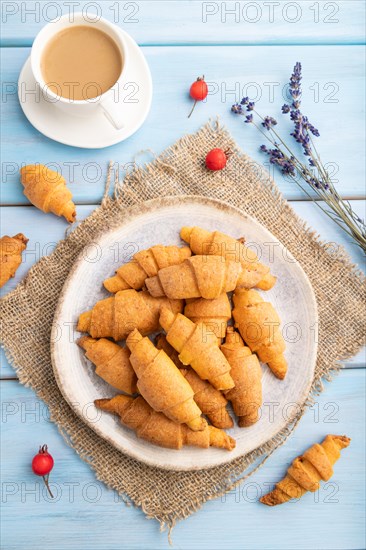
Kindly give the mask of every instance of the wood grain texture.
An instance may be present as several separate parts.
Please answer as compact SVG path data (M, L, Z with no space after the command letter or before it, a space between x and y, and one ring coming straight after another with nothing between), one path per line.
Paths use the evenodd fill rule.
M230 494L217 500L209 502L196 514L177 525L173 533L173 547L183 550L228 548L233 549L295 548L340 549L363 548L365 532L364 503L365 461L363 432L365 408L365 371L351 370L341 373L323 392L312 409L308 410L294 434L260 470ZM12 381L2 381L1 385L3 402L2 427L2 496L3 548L34 549L43 546L50 550L65 548L81 550L146 549L169 548L166 534L159 533L158 523L146 520L141 511L118 502L117 496L96 480L90 468L67 446L55 427L49 420L46 407L34 395L32 391ZM353 440L336 465L334 477L315 494L309 493L301 499L276 508L269 508L258 503L258 497L282 477L291 461L313 443L321 440L328 433L347 434ZM43 489L42 480L32 475L30 467L31 460L39 444L47 443L55 461L55 467L51 475L51 486L57 496L51 503Z
M195 44L287 44L362 43L364 38L363 22L365 11L365 6L362 0L319 0L315 2L311 0L300 0L293 2L286 0L226 1L228 2L191 0L143 0L116 2L110 0L96 3L86 1L72 2L51 2L47 0L29 1L25 2L4 1L2 10L4 26L1 44L5 46L31 45L34 37L41 27L53 19L65 14L72 16L73 11L83 11L85 17L91 19L103 16L112 21L131 34L138 43L144 45Z
M290 120L279 112L284 100L284 90L295 62L300 59L303 64L303 108L322 133L318 143L320 153L329 170L340 193L350 198L364 197L364 167L361 161L365 134L363 121L364 107L363 48L359 46L302 46L269 48L260 46L228 47L200 47L147 47L143 49L152 72L154 91L152 109L143 127L127 141L105 149L92 151L73 148L53 142L36 131L26 119L18 103L16 86L19 70L29 54L29 48L3 48L3 89L2 116L3 131L2 146L2 200L3 204L28 204L19 181L18 171L21 164L40 162L61 171L68 181L77 203L98 203L102 197L108 161L113 160L121 167L122 175L135 159L138 164L151 160L152 154L138 154L152 148L157 154L186 133L194 132L211 117L219 116L241 148L261 166L270 167L280 189L288 199L302 199L307 198L294 183L286 179L268 163L266 156L258 151L263 138L254 128L243 123L243 119L230 112L231 104L246 94L257 100L257 107L260 113L274 115L278 120L282 135L287 136L291 130ZM193 117L187 118L192 102L188 95L189 84L203 72L206 77L210 91L207 102L197 105ZM342 133L337 130L341 125Z
M340 166L337 185L343 196L364 198L363 142L364 92L363 50L355 45L363 44L365 4L362 0L324 0L219 2L146 0L129 2L104 1L99 4L105 17L115 21L143 46L143 50L151 67L155 88L152 110L143 128L127 142L101 151L76 150L50 141L33 129L22 114L17 101L15 83L35 35L44 23L68 9L66 2L31 1L15 2L4 0L2 4L2 23L1 44L14 47L1 49L3 86L2 113L2 204L26 204L16 172L21 162L54 162L69 174L70 163L76 163L72 188L78 204L78 218L85 217L101 199L107 162L111 159L127 166L139 150L152 148L158 153L185 133L194 131L210 117L218 114L244 150L262 164L265 158L257 153L261 138L229 113L230 104L243 95L262 94L258 104L262 112L277 116L283 100L281 94L295 61L302 60L304 69L304 109L321 131L320 148L324 160ZM295 548L346 549L365 547L364 447L365 369L357 368L340 373L305 416L291 438L282 446L259 472L226 498L207 503L202 510L176 527L173 536L174 547L184 550L228 548L279 549ZM49 419L45 405L16 381L1 381L2 401L2 546L7 549L69 548L95 550L169 548L166 535L159 534L156 522L147 522L141 510L125 507L114 495L96 480L91 470L62 439ZM327 433L344 433L352 437L351 445L337 465L335 478L317 496L307 495L299 502L272 509L260 505L256 500L267 484L278 481L293 458ZM1 232L14 233L23 230L30 239L27 256L16 277L3 291L11 290L41 255L49 253L53 244L63 237L66 225L55 217L41 214L31 207L1 208ZM310 203L294 202L293 206L327 241L345 245L355 262L364 267L364 258L333 224ZM48 442L56 461L52 479L56 502L47 501L41 480L31 475L30 462L39 444ZM199 105L190 121L186 117L191 106L187 93L190 82L203 72L211 86L207 103ZM276 181L287 199L304 199L300 192L276 173ZM16 377L1 351L1 377ZM364 352L347 364L359 367L366 365ZM365 202L352 202L357 212L364 216ZM149 155L138 155L137 162L150 161ZM75 7L80 10L88 2L82 1ZM206 10L206 23L201 11ZM272 87L274 103L269 94Z

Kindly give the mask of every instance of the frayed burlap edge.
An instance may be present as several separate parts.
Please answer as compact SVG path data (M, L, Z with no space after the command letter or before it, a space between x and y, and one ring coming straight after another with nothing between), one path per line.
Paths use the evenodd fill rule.
M342 248L322 242L319 236L302 221L283 198L266 171L241 152L226 130L216 122L207 124L196 134L185 136L150 163L127 174L123 181L116 183L114 197L105 196L101 205L64 240L60 242L52 254L41 259L14 291L1 300L1 339L5 347L6 356L17 372L20 382L32 388L49 407L51 420L55 422L64 438L93 469L98 479L117 492L125 502L141 507L147 517L158 519L162 528L168 526L170 530L178 520L185 518L200 508L205 501L221 496L256 471L277 448L284 443L300 420L305 409L323 389L323 380L329 380L341 368L341 362L356 354L364 342L365 312L364 304L365 278ZM272 439L258 449L223 466L192 472L172 472L148 466L122 454L98 436L77 417L65 402L55 382L50 357L50 329L59 294L73 264L84 247L97 239L98 235L118 223L128 207L154 197L194 194L223 200L255 217L283 243L300 263L312 283L317 299L319 314L319 350L313 383L307 400L293 421ZM235 153L223 173L209 173L204 167L205 153L213 147L229 148Z

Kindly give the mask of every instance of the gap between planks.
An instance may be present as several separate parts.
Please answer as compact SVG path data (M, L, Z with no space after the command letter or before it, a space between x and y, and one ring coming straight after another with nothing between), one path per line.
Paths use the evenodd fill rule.
M311 199L306 197L304 198L288 198L284 197L287 202L302 202L306 203L317 202L324 202L322 199L318 198ZM7 203L5 204L1 203L0 208L15 207L35 207L30 203ZM349 201L366 201L366 195L362 196L361 195L354 197L346 196L342 196L341 199ZM92 202L74 201L75 205L84 206L100 206L100 202L96 203L97 202Z
M310 43L305 40L301 40L294 42L283 42L263 41L259 43L254 42L231 41L233 42L210 42L200 41L170 43L138 42L138 46L143 48L152 47L164 48L167 47L236 47L252 46L259 47L285 47L305 46L309 47L330 46L343 46L347 47L362 46L366 44L366 40L360 39L359 41L343 43L338 40L330 41L315 40ZM29 41L22 43L14 43L10 40L7 42L0 43L0 48L8 49L13 48L31 48L33 41Z

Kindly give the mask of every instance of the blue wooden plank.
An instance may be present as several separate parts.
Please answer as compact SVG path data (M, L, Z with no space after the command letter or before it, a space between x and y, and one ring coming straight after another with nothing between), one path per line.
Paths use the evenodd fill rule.
M18 168L22 163L41 162L61 170L71 185L76 201L80 203L98 203L102 195L108 161L112 159L122 167L128 167L139 151L153 148L158 153L186 133L195 131L211 117L218 115L242 148L260 165L269 161L258 149L263 140L254 128L244 124L242 119L229 112L231 104L246 94L257 100L258 111L279 117L284 136L290 132L289 119L280 114L284 89L295 61L303 61L304 110L320 129L319 150L341 194L353 198L364 197L364 167L362 162L365 131L363 122L364 102L363 47L273 47L252 47L191 47L143 48L151 68L154 84L154 93L152 109L143 127L127 141L106 149L90 151L72 148L58 144L43 136L28 123L19 106L16 91L18 73L29 53L29 49L3 49L3 74L4 78L2 112L3 127L2 164L2 204L26 204L18 176ZM191 81L203 72L206 76L210 91L207 102L198 105L192 117L186 118L192 104L187 92ZM306 198L292 182L286 180L276 171L275 178L282 192L290 199ZM149 159L149 154L136 159L139 164ZM342 134L336 131L342 125Z
M12 235L22 232L29 240L26 251L22 255L23 260L21 265L17 271L15 277L8 282L0 291L0 295L4 295L16 287L19 282L25 277L31 267L42 257L51 253L59 241L65 238L65 232L70 229L70 225L62 218L49 214L45 214L32 206L28 207L3 207L0 209L1 219L0 225L1 231L1 235L7 234ZM77 220L80 221L89 215L98 205L80 205L77 209Z
M364 493L365 471L364 440L363 436L365 405L365 371L351 370L343 373L327 386L315 405L305 415L295 432L258 472L230 494L208 503L193 516L177 525L173 533L173 547L182 550L224 548L278 549L315 548L322 550L334 549L365 548L365 497ZM146 520L140 510L125 507L114 494L97 481L89 468L64 441L48 418L47 408L35 398L33 392L15 382L1 382L3 402L1 455L2 461L2 515L3 529L2 544L4 548L35 549L42 545L50 550L63 548L96 550L169 548L166 534L160 533L156 522ZM346 434L352 438L351 444L335 467L334 477L318 493L305 495L300 501L269 509L257 502L257 498L282 476L293 458L315 442L320 441L328 433ZM42 443L47 443L55 461L55 467L51 475L51 485L57 497L51 502L43 491L42 481L32 475L30 467L32 457Z
M83 11L86 19L103 16L114 22L133 36L140 44L147 45L194 44L283 44L364 43L364 30L363 26L365 7L362 0L319 0L315 3L311 0L300 0L293 2L282 0L271 2L264 0L219 2L192 0L169 1L159 0L143 0L128 2L103 1L98 3L85 1L77 2L49 2L48 0L20 2L2 0L2 18L3 24L2 45L31 45L34 37L41 27L53 19L65 14L72 16L73 11Z
M34 207L19 206L21 207L0 207L0 214L1 218L0 225L1 234L13 235L20 232L24 233L29 240L27 248L22 257L23 261L16 274L0 291L1 296L6 294L15 288L27 273L31 266L43 256L51 253L56 243L65 237L65 232L69 227L65 220L51 214L45 214ZM336 254L341 246L345 247L354 262L362 269L366 268L364 255L351 239L344 233L313 203L305 201L291 201L291 205L301 218L307 221L309 225L320 235L321 239L328 243ZM80 222L95 209L98 205L77 205L77 218ZM366 201L359 200L350 202L355 212L360 216L365 215Z
M11 291L23 278L34 263L42 256L51 253L56 243L64 237L65 230L68 226L63 220L51 214L43 214L33 207L4 207L0 208L1 219L0 230L2 234L12 235L22 231L30 239L27 249L23 256L23 262L18 270L14 279L10 280L0 292L4 295ZM363 255L348 238L315 205L307 202L295 202L291 203L296 212L311 225L332 248L336 252L339 246L344 246L351 256L354 262L358 264L361 268L365 269L365 260ZM15 372L6 360L2 349L0 355L1 362L0 378L15 378ZM353 367L360 367L365 366L365 349L345 365ZM92 206L77 206L78 221L84 219L96 207ZM366 205L366 201L351 201L352 206L357 213L362 216Z

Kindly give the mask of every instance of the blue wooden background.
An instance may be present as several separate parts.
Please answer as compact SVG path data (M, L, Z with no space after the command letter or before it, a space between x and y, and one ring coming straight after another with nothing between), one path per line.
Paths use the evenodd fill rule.
M256 99L261 112L277 116L291 69L297 60L303 63L304 108L321 131L319 150L337 182L338 189L360 215L365 214L364 133L364 33L365 7L364 0L247 2L156 1L75 3L75 11L82 9L89 16L100 13L130 33L141 46L151 68L154 86L153 106L145 125L127 142L99 151L78 150L52 142L33 129L18 106L16 80L38 30L48 21L69 10L70 2L2 1L1 57L2 65L2 135L1 234L24 233L31 240L16 277L2 291L10 292L42 255L49 254L57 241L64 236L65 222L51 215L44 215L28 204L18 180L19 165L32 162L52 163L72 179L70 186L78 206L78 220L87 216L101 199L108 160L128 165L138 151L152 147L157 154L183 134L197 130L208 118L218 115L245 151L262 163L265 159L258 154L259 137L229 112L230 105L244 94ZM265 466L233 493L209 503L173 531L174 548L333 549L365 548L364 454L365 414L365 352L345 363L345 370L330 383L285 445L268 460ZM6 549L62 549L144 549L169 548L166 535L159 533L157 522L147 521L141 511L118 502L116 495L96 480L90 470L67 445L49 420L47 410L30 389L21 386L1 349L2 441L1 449L2 515L2 546ZM317 493L273 510L257 503L258 496L281 477L291 459L328 433L348 434L353 441L336 467L335 477ZM276 182L295 210L328 242L344 245L356 264L364 267L362 253L298 189L275 173ZM51 477L56 498L51 502L29 466L38 445L47 441L56 463ZM186 116L192 104L186 93L190 83L200 74L205 74L210 90L208 100L198 106L189 121ZM70 175L70 162L75 167Z

